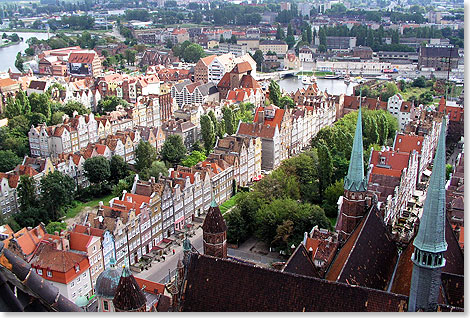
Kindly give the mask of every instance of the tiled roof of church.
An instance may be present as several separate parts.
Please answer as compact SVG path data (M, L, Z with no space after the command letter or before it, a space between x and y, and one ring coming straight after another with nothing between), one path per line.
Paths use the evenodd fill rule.
M225 259L221 259L199 254L191 253L187 269L186 280L183 284L182 311L236 311L259 312L266 311L297 312L306 311L311 312L346 311L351 312L378 311L383 312L406 311L408 297L377 290L314 278L260 267Z
M321 276L312 261L307 250L306 249L303 244L299 244L299 245L289 259L285 265L283 269L284 272L287 272L307 276L321 278Z
M382 290L386 289L393 273L398 256L398 252L395 243L386 236L387 229L377 214L378 210L373 207L361 223L356 229L342 249L338 252L338 256L334 261L327 275L327 279L330 280Z

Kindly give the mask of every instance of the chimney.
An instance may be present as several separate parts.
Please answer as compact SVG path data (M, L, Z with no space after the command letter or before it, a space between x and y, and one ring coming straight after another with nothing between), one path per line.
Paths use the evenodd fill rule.
M264 119L265 114L264 116L264 111L259 111L258 114L258 123L263 125L264 124L264 120L265 118Z

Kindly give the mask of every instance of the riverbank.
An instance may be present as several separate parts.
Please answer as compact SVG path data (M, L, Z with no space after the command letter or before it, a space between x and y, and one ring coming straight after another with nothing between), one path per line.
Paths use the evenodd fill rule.
M19 41L6 43L5 44L1 44L0 47L1 48L10 47L8 46L16 45L22 42L22 40Z
M38 29L1 29L0 32L16 32L29 33L47 33L47 31L46 30Z

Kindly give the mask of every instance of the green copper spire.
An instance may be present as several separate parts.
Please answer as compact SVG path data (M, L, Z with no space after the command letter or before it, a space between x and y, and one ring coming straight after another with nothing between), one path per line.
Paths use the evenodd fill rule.
M422 251L434 253L442 252L447 250L447 244L445 238L445 180L446 172L445 168L446 162L445 137L446 133L446 118L443 117L438 144L434 159L432 172L423 209L423 213L420 222L418 233L414 241L413 245Z
M364 175L363 150L362 123L362 112L361 108L362 96L360 96L360 102L357 121L356 128L350 160L349 166L348 173L344 180L344 189L350 191L355 192L359 192L366 191L367 185Z

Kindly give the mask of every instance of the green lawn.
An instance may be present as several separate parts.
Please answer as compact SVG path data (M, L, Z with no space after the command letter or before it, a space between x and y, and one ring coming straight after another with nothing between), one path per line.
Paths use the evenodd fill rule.
M233 196L228 200L226 201L219 207L222 215L226 213L226 211L235 206L236 201L235 203L236 198L239 194L238 192L237 194Z
M334 73L333 72L323 71L317 71L316 73L315 71L315 76L321 76L330 75L334 75Z
M296 76L300 76L305 75L309 76L313 75L313 72L311 71L301 71L297 73Z
M104 204L108 204L109 202L114 196L113 194L110 194L103 197L97 198L93 200L83 203L84 202L75 201L77 205L73 208L69 208L67 212L65 217L66 219L75 217L78 213L82 211L85 207L89 207L93 208L98 207L100 201L103 201Z
M429 87L422 88L416 87L409 87L411 88L406 88L406 91L404 92L399 92L405 100L408 100L409 97L414 95L418 97L423 93L427 91L430 91L431 88Z

